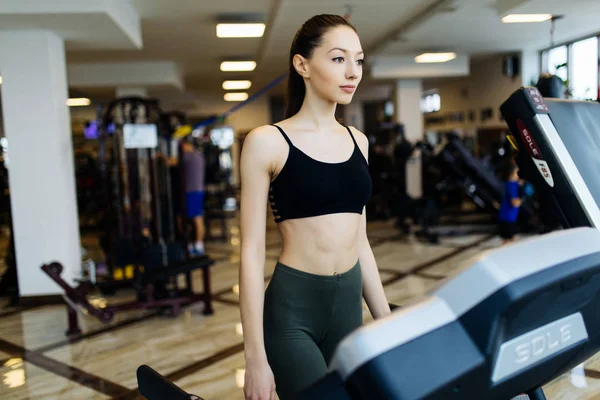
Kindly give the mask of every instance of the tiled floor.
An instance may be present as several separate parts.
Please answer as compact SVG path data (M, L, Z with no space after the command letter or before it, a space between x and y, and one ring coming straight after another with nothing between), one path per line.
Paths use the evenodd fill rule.
M212 271L213 291L217 294L214 305L215 313L211 316L202 315L203 303L188 307L177 317L160 316L149 312L131 312L118 315L111 324L105 325L90 317L80 317L84 337L70 342L64 335L67 322L64 306L50 306L26 310L0 318L0 399L140 399L137 392L136 369L141 364L149 365L187 391L209 399L243 399L244 360L237 290L239 255L239 228L232 226L229 242L206 244L210 254L218 260ZM389 302L404 305L423 295L440 283L442 279L453 276L474 257L500 244L498 238L483 234L443 237L438 245L424 244L411 237L402 237L388 222L369 223L368 231ZM600 399L600 357L594 357L578 368L554 381L545 388L549 400ZM279 235L275 229L267 232L267 262L265 268L265 280L270 279L280 248ZM364 322L371 322L370 312L364 306ZM201 287L201 275L194 275L194 282ZM86 240L86 244L93 247L93 240ZM92 334L101 329L106 329L102 334Z

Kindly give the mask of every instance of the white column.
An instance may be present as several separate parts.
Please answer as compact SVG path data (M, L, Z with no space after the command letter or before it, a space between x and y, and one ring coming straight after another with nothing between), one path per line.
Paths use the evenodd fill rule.
M394 93L395 109L395 122L404 124L406 139L413 144L424 139L424 127L423 114L420 107L420 103L422 94L422 81L419 79L409 79L405 80L397 80ZM421 159L419 151L415 151L407 163L406 172L406 182L408 195L414 198L418 198L422 196L421 166Z
M521 84L524 86L531 86L536 84L539 78L540 72L540 56L538 51L534 50L524 50L521 54Z
M42 264L57 261L64 265L63 277L70 283L80 268L80 242L74 173L73 150L69 110L67 104L67 83L64 41L54 33L43 31L0 31L0 72L2 76L2 103L5 131L9 144L10 157L9 176L20 296L30 296L58 294L64 292L40 268Z
M124 97L138 97L147 98L148 96L147 89L142 87L117 87L116 92L116 96L117 98Z

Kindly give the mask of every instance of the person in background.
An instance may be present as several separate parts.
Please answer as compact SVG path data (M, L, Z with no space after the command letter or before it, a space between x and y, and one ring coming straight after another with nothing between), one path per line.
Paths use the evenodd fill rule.
M195 138L188 136L182 143L182 149L181 160L183 164L185 180L184 181L185 186L186 208L187 217L193 221L195 230L195 241L188 243L188 250L191 256L200 256L205 254L204 244L205 228L203 215L205 195L205 181L206 161L203 152L197 149L193 142Z
M518 229L517 221L518 217L519 209L522 203L522 200L519 195L520 191L520 183L518 175L518 169L515 163L511 163L507 166L505 188L503 198L500 207L498 219L498 227L499 233L503 240L503 245L504 245L514 242Z

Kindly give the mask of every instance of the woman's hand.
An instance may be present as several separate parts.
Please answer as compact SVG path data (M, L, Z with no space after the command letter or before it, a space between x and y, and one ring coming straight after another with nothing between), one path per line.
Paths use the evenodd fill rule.
M246 365L244 392L246 400L275 400L276 398L274 375L267 361L262 361L257 363L251 363Z

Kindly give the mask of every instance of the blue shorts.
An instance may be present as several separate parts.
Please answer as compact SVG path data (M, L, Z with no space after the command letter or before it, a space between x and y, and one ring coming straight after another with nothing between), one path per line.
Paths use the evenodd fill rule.
M201 191L197 191L193 192L186 192L186 206L187 216L190 218L198 217L203 215L204 206L204 202L205 192Z

